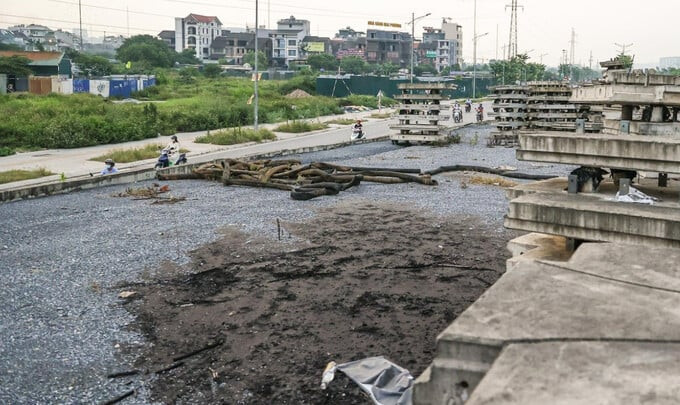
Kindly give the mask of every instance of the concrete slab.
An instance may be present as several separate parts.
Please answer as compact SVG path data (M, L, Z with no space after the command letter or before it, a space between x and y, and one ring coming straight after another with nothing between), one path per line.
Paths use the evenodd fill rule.
M526 405L573 405L664 404L677 404L680 397L680 385L676 384L680 376L680 344L609 342L548 342L544 343L512 345L505 349L465 405L521 404Z
M680 216L677 208L639 204L623 203L603 200L601 196L593 194L562 194L541 193L522 196L511 201L504 225L510 229L564 236L580 240L637 244L648 246L671 247L680 248Z
M629 135L624 136L600 134L580 134L568 132L542 132L540 133L520 133L520 147L516 154L519 160L557 163L636 170L642 170L671 173L680 173L680 138L656 137Z
M611 244L583 244L567 263L523 261L510 270L438 337L436 358L427 372L417 379L414 394L414 405L462 403L459 386L467 385L474 395L468 403L481 404L486 392L482 387L493 387L487 392L505 394L515 392L503 389L512 383L503 380L518 381L526 374L508 370L501 361L517 364L519 355L503 357L515 344L532 349L546 343L555 343L557 351L549 347L544 351L521 353L525 357L535 359L548 358L545 362L532 359L535 377L545 373L547 379L558 365L566 368L563 361L571 361L572 356L560 355L560 348L569 343L621 343L631 345L631 350L648 355L646 344L656 347L680 344L680 289L673 289L679 282L677 265L679 250L657 249L644 255L645 248ZM608 356L589 356L587 352L580 360L593 387L607 387L611 379L628 380L622 369L630 357L624 354L615 361L623 361L621 368L610 366L615 360ZM546 386L554 397L550 401L522 402L523 396L516 403L565 403L587 397L591 403L617 403L619 390L600 390L602 398L592 396L593 391L573 392L555 387ZM677 363L676 350L662 350L641 367L642 372L659 373L663 371L662 363ZM571 372L560 375L565 384L579 384L580 374ZM527 393L535 387L537 398L541 395L541 384L535 386L527 385ZM605 265L615 253L620 254L612 265ZM597 369L608 369L611 374L597 375ZM649 380L651 385L666 381L661 378ZM500 372L492 374L498 363ZM646 269L653 269L655 274L649 274ZM491 370L489 374L483 375L485 369ZM668 392L665 388L658 392ZM602 399L610 402L597 402Z

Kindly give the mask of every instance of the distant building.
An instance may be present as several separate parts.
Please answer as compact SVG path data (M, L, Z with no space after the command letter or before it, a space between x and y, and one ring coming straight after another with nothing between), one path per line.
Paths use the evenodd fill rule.
M265 29L259 29L259 36L270 38L272 47L271 60L271 66L288 68L293 61L297 61L302 59L301 50L301 45L305 37L310 36L310 28L311 24L308 20L296 19L293 15L289 18L277 21L277 29L273 30Z
M223 36L217 37L213 40L211 52L211 59L224 59L229 64L238 65L242 65L244 55L255 50L255 33L241 33L223 32ZM268 38L258 38L258 50L264 53L269 61L271 57L272 41Z
M162 30L157 36L158 38L166 43L170 49L175 50L175 46L176 40L175 31L169 30Z
M356 31L349 27L340 29L333 39L331 40L332 52L338 60L348 56L354 56L366 60L366 37L364 32Z
M25 36L21 34L17 35L11 31L3 29L0 29L0 43L17 46L23 49L26 45Z
M221 35L221 30L222 24L218 18L214 16L206 16L195 14L190 14L185 18L175 18L175 51L181 52L185 49L194 49L197 59L210 59L212 41L217 37Z
M8 28L9 31L16 33L18 32L22 34L31 41L43 43L47 41L46 36L53 31L45 26L34 24L25 25L23 24L19 24Z
M449 41L449 52L451 56L451 60L450 63L452 66L457 64L462 66L464 62L463 57L463 31L462 26L456 23L447 22L447 19L443 19L441 29L444 33L444 39Z
M659 65L658 67L662 69L675 68L680 68L680 57L662 57L664 58L660 58Z
M390 62L402 67L406 66L410 61L409 57L411 44L411 36L409 33L394 31L386 31L374 29L368 29L366 35L366 58L369 63L377 63L381 64Z
M64 52L40 52L18 51L0 51L0 57L21 56L28 58L31 61L28 66L35 76L63 76L72 77L72 65L70 60L64 56Z

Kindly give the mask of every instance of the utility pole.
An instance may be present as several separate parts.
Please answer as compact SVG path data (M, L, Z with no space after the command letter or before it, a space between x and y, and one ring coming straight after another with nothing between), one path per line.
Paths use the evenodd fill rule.
M258 0L255 0L255 42L254 47L255 59L254 63L255 67L254 88L254 130L258 131L258 126L259 122L258 118L259 108L259 104L258 83L259 79L258 64L258 42L259 26L258 28L259 20L258 22L259 13Z
M130 32L129 15L129 9L126 5L126 12L127 30L127 35L129 39L130 37Z
M268 11L267 24L267 29L270 29L271 27L271 0L268 0L268 8L267 13Z
M499 41L499 24L497 24L496 37L496 52L495 59L498 60Z
M476 61L477 39L477 28L476 24L477 20L477 0L474 0L474 8L473 31L473 87L473 100L476 95Z
M622 55L626 55L626 49L632 47L633 45L633 43L627 44L623 44L615 43L616 46L620 48L621 48L621 53Z
M575 61L575 50L576 36L574 28L572 27L570 46L570 81L573 82L573 69Z
M593 58L592 50L590 51L589 64L589 69L592 70L592 66Z
M512 0L511 4L506 6L506 11L509 6L511 9L511 20L510 29L509 46L508 59L510 59L517 56L518 48L518 28L517 9L521 7L523 11L524 9L523 5L518 5L518 0Z
M540 57L540 64L543 64L543 57L548 55L548 53L543 53L545 54L541 54Z
M411 23L412 27L411 50L411 54L410 57L411 61L410 78L410 83L413 83L414 77L414 52L415 54L414 47L415 23L415 13L412 12L412 19Z
M414 48L415 30L415 21L426 17L432 14L428 13L422 16L416 18L414 13L412 13L412 19L410 23L412 27L411 48L411 56L410 54L411 63L410 78L410 82L413 83L414 77L414 60L415 52Z
M79 0L79 24L80 38L80 42L81 52L84 50L83 41L82 19L82 9L81 0Z

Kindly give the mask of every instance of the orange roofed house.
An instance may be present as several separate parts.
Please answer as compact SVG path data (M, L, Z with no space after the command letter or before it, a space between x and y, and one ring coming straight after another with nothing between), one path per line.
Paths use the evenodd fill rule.
M191 13L186 18L175 18L175 51L180 52L186 49L194 49L197 59L210 59L212 42L216 37L221 36L221 32L222 24L218 18L214 16L205 16Z

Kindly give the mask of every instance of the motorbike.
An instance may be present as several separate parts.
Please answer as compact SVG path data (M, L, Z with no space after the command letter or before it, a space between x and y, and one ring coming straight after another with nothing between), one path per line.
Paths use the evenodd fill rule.
M186 154L184 153L179 154L177 160L174 162L172 162L169 155L169 151L167 149L163 149L154 168L156 169L169 167L182 164L186 164L187 162Z
M483 110L477 110L477 114L476 116L477 122L481 122L483 121L483 117L484 113Z
M455 123L460 123L462 120L462 111L460 110L454 110L453 113L453 119Z
M471 104L466 104L465 107L465 112L467 113L471 112Z
M351 141L362 139L363 139L365 134L364 133L362 128L352 127Z

